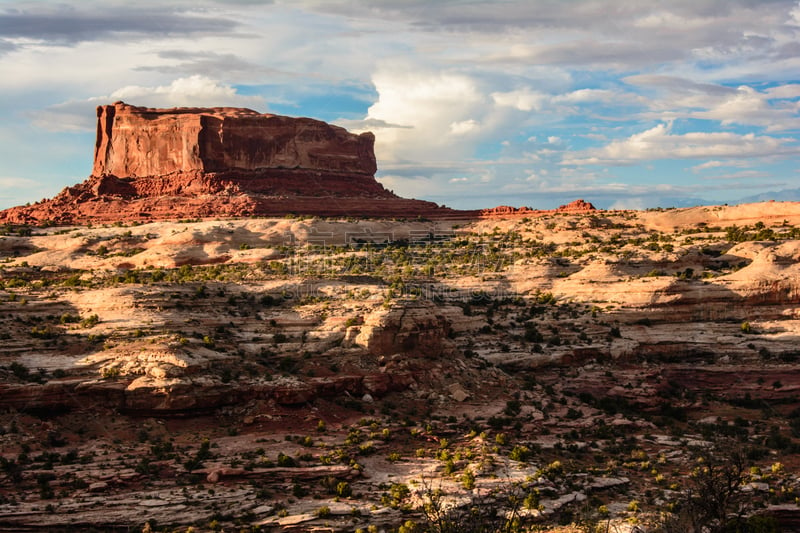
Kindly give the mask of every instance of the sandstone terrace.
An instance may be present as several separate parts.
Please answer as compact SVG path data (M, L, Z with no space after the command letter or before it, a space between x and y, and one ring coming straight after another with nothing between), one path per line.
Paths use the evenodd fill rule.
M2 524L5 528L141 527L146 519L166 528L264 525L265 530L306 531L314 527L343 531L422 520L417 509L427 486L440 487L457 502L485 496L492 487L518 491L529 504L519 512L543 528L578 520L653 521L690 483L696 445L729 434L749 450L747 495L780 514L795 506L798 420L797 321L800 206L774 203L642 212L547 213L479 221L414 221L326 219L315 217L232 219L43 228L7 226L0 243L3 260L0 320L5 336L1 350L3 443Z

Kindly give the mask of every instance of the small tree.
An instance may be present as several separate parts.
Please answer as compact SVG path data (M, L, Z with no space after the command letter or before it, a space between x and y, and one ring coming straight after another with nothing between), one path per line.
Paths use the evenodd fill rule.
M753 523L759 517L747 516L755 508L755 502L750 494L745 493L742 489L749 479L749 472L746 450L738 443L728 439L724 439L698 451L696 457L696 465L689 477L688 489L679 503L676 511L665 519L660 530L665 533L724 533L730 531L754 531ZM771 531L768 529L758 529L757 531Z
M424 485L423 496L424 505L420 509L423 514L423 522L418 526L423 533L517 533L523 531L519 510L523 499L518 487L511 485L505 490L473 496L467 504L458 506L449 505L445 502L444 493L441 489L434 489L428 485Z

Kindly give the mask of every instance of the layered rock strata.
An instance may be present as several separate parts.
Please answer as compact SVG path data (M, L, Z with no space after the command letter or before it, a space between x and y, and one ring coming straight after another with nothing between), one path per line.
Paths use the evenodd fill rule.
M574 214L589 213L597 210L594 205L581 199L579 199L564 205L559 206L556 210L539 210L524 206L519 208L510 206L498 206L493 208L480 210L480 218L505 218L521 216L539 216L552 213Z
M130 106L122 102L97 108L97 134L93 176L141 177L170 175L174 173L219 172L229 170L296 169L372 176L377 169L373 150L374 134L354 135L341 128L308 118L294 118L260 113L247 109L225 108L199 108L153 109ZM381 192L380 186L372 192Z
M66 188L54 198L28 206L13 208L0 213L0 222L21 224L106 222L223 216L280 216L291 214L330 216L413 217L422 216L441 217L458 213L430 202L398 197L375 180L374 135L368 132L358 135L318 120L263 114L247 109L227 108L190 108L156 109L137 107L118 102L97 108L97 133L92 176L81 184Z
M55 198L0 211L0 223L21 224L77 224L227 217L304 215L452 219L497 218L544 215L553 211L503 206L480 210L455 210L426 201L402 198L385 188L373 177L377 169L373 133L353 134L340 127L308 118L292 118L237 108L186 108L154 109L119 103L97 107L97 130L92 175L82 183L64 188ZM578 200L554 210L561 213L593 212L594 205Z

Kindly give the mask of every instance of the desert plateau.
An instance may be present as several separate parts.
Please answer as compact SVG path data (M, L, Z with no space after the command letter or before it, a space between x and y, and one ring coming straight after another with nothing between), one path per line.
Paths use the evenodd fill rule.
M600 210L581 200L552 211L505 207L461 211L397 196L376 182L372 135L355 135L323 123L231 109L146 109L120 103L100 107L93 176L50 199L0 213L0 531L181 531L365 532L580 531L594 532L793 531L800 526L800 310L800 202L776 202L639 210Z

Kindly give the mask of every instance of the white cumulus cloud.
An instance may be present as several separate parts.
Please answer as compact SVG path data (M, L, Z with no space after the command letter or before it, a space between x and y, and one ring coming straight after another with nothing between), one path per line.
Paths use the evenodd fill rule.
M547 94L535 91L526 88L507 92L495 92L490 95L496 105L501 106L514 108L521 111L540 111L549 99Z
M406 127L373 128L376 138L376 155L379 160L392 162L404 160L431 161L469 156L473 145L464 142L464 135L478 132L481 126L480 120L475 118L484 115L486 99L476 82L468 76L459 73L439 72L426 72L392 65L380 69L373 77L373 82L378 93L378 99L369 109L366 119Z
M72 100L52 105L43 110L31 114L34 122L37 126L50 131L86 131L95 129L95 107L123 100L132 105L163 108L176 107L264 107L263 98L256 96L246 96L238 94L235 88L207 77L196 75L185 78L179 78L166 85L151 87L131 85L120 88L105 96L96 96L81 100Z
M227 84L202 75L194 75L189 77L179 78L166 85L151 87L132 85L120 88L110 94L110 100L126 100L133 104L154 107L164 107L187 106L197 107L214 106L234 106L263 105L263 98L255 96L246 96L238 94L235 88Z
M450 132L454 135L464 135L476 131L479 127L478 122L472 119L464 120L465 121L454 122L450 124Z
M625 139L614 141L601 148L574 154L571 158L563 160L567 164L603 164L620 165L631 164L643 161L665 159L698 159L785 156L800 153L800 147L794 144L794 139L766 136L757 136L751 133L742 135L729 132L691 132L683 134L672 134L670 124L660 124L650 129L633 135Z

